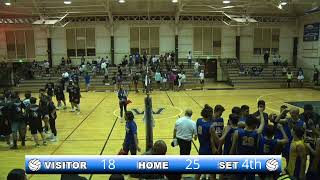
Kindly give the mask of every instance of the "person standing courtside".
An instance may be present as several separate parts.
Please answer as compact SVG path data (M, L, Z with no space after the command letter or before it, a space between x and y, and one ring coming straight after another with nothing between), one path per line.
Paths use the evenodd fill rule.
M123 110L124 110L126 114L127 110L127 103L128 91L124 89L123 90L123 85L120 85L120 88L118 92L119 104L120 112L120 116L121 122L123 122L122 117L123 119Z
M188 109L185 113L185 116L180 118L176 121L174 130L173 134L173 138L176 139L180 148L180 155L190 155L192 138L193 138L196 140L197 129L196 131L196 123L191 119L192 115L192 110Z

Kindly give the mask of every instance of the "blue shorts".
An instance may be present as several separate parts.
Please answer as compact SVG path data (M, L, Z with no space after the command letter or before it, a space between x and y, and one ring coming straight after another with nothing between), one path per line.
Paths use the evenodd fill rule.
M21 121L12 121L11 128L12 132L14 133L18 132L18 131L26 128L26 126L25 122L24 122L20 120Z

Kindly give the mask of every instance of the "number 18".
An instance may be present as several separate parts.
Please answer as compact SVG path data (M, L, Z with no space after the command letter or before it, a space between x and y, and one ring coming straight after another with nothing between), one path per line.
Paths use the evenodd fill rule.
M104 167L105 170L107 165L107 169L111 170L115 169L116 165L115 167L115 160L111 159L107 162L106 162L105 158L104 160L102 160Z

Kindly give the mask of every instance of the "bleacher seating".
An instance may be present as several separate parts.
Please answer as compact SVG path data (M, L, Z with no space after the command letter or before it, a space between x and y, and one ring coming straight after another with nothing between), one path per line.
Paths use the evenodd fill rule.
M51 79L51 81L55 83L59 79L61 78L61 72L57 73L57 67L54 67L54 68L50 70L51 74L50 77L44 76L35 76L35 79L31 80L21 80L19 86L20 87L15 87L12 89L22 92L28 91L37 92L40 88L44 88L45 84ZM111 85L106 85L103 83L104 77L103 75L97 75L94 77L91 76L91 87L90 89L94 91L112 91L114 88L114 86L110 84ZM186 78L185 89L191 89L200 87L198 77L194 77L193 74L193 67L188 69L186 64L184 64L184 70L186 74ZM130 84L130 81L128 81L128 73L124 72L123 73L124 80L123 83L124 85L129 87L132 91L133 87L133 84ZM109 81L110 83L114 72L117 72L117 67L110 67L109 70ZM85 90L85 87L84 78L80 76L79 78L80 82L80 86L81 90ZM157 87L156 86L156 83L153 78L152 84L153 82L153 88ZM139 83L139 87L141 90L142 86L142 79ZM136 67L132 68L133 72L136 72Z
M233 67L235 66L230 67L225 64L221 66L227 72L228 76L228 82L233 86L236 88L283 88L287 87L286 79L287 81L287 76L282 76L282 70L281 66L274 66L270 64L268 66L264 66L263 69L262 73L258 76L244 75L240 75L239 72L239 67ZM289 65L288 68L292 71L294 75L291 88L292 87L298 87L296 75L298 69L293 66L294 65ZM244 67L247 68L251 69L251 67L259 67L263 65L264 64L256 64L253 63L249 64L243 64ZM305 79L303 87L309 87L313 86L313 84L306 80ZM272 73L274 68L276 68L276 75L274 78Z

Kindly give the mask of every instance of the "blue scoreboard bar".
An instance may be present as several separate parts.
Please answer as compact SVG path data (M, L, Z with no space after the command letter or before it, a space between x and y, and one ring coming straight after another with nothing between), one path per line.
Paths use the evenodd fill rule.
M27 155L25 163L26 171L29 174L70 174L74 173L81 174L109 174L130 173L134 174L141 173L186 173L190 174L203 173L215 173L219 174L228 173L268 173L272 172L277 173L281 172L281 155L211 155L191 156L169 155L162 156L154 155L117 156L80 155Z

